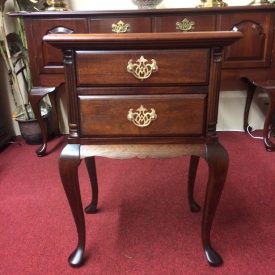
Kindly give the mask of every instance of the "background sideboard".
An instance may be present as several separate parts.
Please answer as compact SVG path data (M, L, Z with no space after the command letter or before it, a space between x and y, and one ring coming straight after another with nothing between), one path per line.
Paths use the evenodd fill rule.
M42 42L42 38L45 34L66 32L81 33L107 33L112 32L112 26L120 21L129 25L127 32L175 32L182 31L177 27L181 24L190 31L233 30L240 30L245 36L233 45L226 48L223 62L221 86L222 91L235 91L239 95L244 89L243 85L239 79L244 75L257 80L271 79L275 72L273 46L274 48L274 22L275 6L269 5L262 6L249 6L214 8L157 9L153 10L74 11L60 12L51 12L11 13L12 16L21 16L24 21L30 56L30 61L33 86L52 87L57 87L64 81L63 77L62 52ZM226 116L232 117L240 126L242 122L242 114L230 111L236 100L230 106L230 100L226 100L227 104L223 104L222 108L225 108L227 112ZM62 112L66 113L66 107L64 95L60 92ZM61 125L67 125L66 114L61 118ZM227 129L219 117L218 128ZM243 95L240 100L245 101ZM230 93L224 93L225 97Z

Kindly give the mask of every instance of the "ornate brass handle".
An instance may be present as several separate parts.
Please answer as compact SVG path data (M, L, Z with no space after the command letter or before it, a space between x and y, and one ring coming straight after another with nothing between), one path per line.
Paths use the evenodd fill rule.
M130 28L130 24L126 23L125 23L121 20L116 23L112 24L112 32L119 33L124 33L128 32Z
M176 22L176 29L183 32L187 32L192 30L195 29L195 23L194 21L190 21L186 18L185 18L180 22Z
M131 58L128 62L127 69L128 72L133 74L136 78L142 80L146 79L150 77L152 73L158 71L158 67L156 63L156 60L152 59L151 60L152 63L150 64L147 62L149 61L142 56L137 60L136 59L136 63L133 63L133 61Z
M133 111L133 109L130 109L128 112L127 119L132 122L137 126L143 128L149 126L149 125L152 121L157 119L157 115L155 111L152 107L150 112L145 108L144 108L142 104L136 111Z

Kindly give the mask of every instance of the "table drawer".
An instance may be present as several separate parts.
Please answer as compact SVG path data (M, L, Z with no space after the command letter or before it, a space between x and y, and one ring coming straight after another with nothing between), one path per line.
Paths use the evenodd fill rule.
M204 131L204 118L206 111L206 94L186 94L182 95L150 95L116 96L93 96L79 95L79 111L80 135L84 137L87 136L145 136L193 136L202 135Z
M163 16L159 16L155 18L155 31L158 32L177 32L200 31L214 31L216 27L215 28L216 22L216 16L211 14L212 15L191 15Z
M135 17L137 18L129 17L113 17L111 18L94 18L89 20L89 24L91 33L121 33L138 32L142 33L147 32L151 32L151 18L149 17Z
M199 84L204 85L208 83L208 79L209 51L205 49L187 49L185 50L166 50L152 51L148 50L138 51L106 51L102 52L96 51L78 51L76 55L76 64L77 84L80 86L95 85L104 85L109 84L113 85L138 84L188 84Z

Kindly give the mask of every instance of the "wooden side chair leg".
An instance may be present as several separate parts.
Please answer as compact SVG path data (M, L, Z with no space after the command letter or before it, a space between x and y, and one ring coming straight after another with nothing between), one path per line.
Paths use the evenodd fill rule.
M269 100L270 100L268 109L267 114L265 120L263 132L264 141L265 147L267 151L275 151L275 144L270 140L269 135L269 128L271 124L272 120L272 117L275 112L275 89L271 89L273 90L268 91Z
M245 83L247 95L246 100L244 111L243 126L244 131L247 132L251 130L249 127L248 118L250 109L254 94L255 94L256 87L253 83L252 81L245 77L242 77L241 80Z
M40 108L40 103L43 98L48 94L50 93L54 93L56 89L55 87L48 88L42 87L33 87L31 90L29 97L30 103L34 113L36 119L37 119L39 126L41 130L42 139L42 143L40 147L36 150L36 154L40 157L45 155L46 153L48 136L47 127L41 115Z

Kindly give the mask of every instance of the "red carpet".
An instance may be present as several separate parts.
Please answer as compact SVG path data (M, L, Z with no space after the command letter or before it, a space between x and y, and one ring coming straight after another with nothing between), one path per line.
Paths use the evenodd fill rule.
M12 144L0 153L0 274L160 274L275 274L275 153L266 152L261 141L252 139L245 133L220 133L220 140L227 149L230 157L230 166L226 184L216 217L212 237L213 245L223 257L224 265L218 268L209 267L202 251L200 236L201 213L191 213L187 205L186 184L189 157L164 160L113 160L96 158L99 184L99 212L95 215L86 215L87 237L86 255L87 260L82 268L72 269L67 262L67 257L75 247L76 233L67 201L59 178L58 167L58 157L62 147L61 139L56 139L50 142L49 147L52 153L42 158L37 158L34 152L36 146ZM203 160L200 164L196 187L196 198L202 204L207 174L206 164ZM80 167L80 181L84 206L90 201L90 192L87 173L83 162Z

